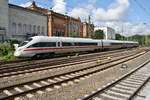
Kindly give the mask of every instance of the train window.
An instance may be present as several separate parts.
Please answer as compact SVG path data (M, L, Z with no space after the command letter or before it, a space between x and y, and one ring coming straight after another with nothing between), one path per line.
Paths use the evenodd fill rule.
M47 46L45 47L56 47L56 42L48 42L44 44Z
M31 41L32 39L33 38L28 38L27 41Z
M90 46L97 45L97 43L81 43L83 42L74 43L64 42L63 41L62 46Z
M111 43L111 45L122 45L122 43Z
M19 47L23 46L30 42L32 39L33 38L29 38L29 39L26 40L28 41L25 41L19 44Z
M30 41L25 41L21 43L20 42L19 47L20 47L25 45Z
M67 42L62 42L62 46L73 46L73 43Z
M40 45L41 44L37 43L35 44L34 44L31 46L29 47L40 47Z
M40 43L36 43L30 46L31 47L56 47L56 42L38 42Z
M90 46L97 45L97 43L75 43L76 46Z

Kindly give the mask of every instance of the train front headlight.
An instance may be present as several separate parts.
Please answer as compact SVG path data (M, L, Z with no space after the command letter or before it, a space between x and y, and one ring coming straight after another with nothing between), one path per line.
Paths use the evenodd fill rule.
M20 48L16 49L16 51L14 52L14 56L18 57L21 56L22 52L22 48Z
M14 52L14 56L18 57L22 54L20 52L16 51Z

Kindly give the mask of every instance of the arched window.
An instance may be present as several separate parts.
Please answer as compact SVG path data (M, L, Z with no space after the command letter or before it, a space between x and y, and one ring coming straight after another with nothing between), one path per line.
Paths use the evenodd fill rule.
M43 27L42 27L42 32L43 36L45 32L45 28Z
M29 25L29 33L32 33L32 25Z
M16 34L16 23L12 23L12 34Z
M40 26L38 26L37 31L38 34L40 34Z
M26 34L27 32L27 25L25 23L23 26L23 33Z
M22 34L22 24L20 22L18 25L18 34Z
M33 32L35 35L36 31L36 25L34 25L33 28Z

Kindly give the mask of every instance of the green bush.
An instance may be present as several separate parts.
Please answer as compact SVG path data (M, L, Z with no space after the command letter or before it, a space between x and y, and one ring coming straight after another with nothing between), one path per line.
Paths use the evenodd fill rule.
M13 44L6 42L4 43L0 43L0 60L9 60L14 58L13 53L14 53L14 49Z

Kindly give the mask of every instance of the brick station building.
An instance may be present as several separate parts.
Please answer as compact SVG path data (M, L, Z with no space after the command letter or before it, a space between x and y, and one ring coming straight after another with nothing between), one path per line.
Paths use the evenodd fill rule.
M17 5L11 4L9 4L9 0L0 0L0 42L6 40L11 39L15 39L21 41L23 41L32 36L37 36L35 35L42 36L56 36L75 37L90 37L91 35L94 31L94 27L93 25L86 22L85 23L81 22L80 18L74 18L67 15L62 14L54 12L54 11L43 8L37 6L35 2L34 2L28 7L22 7Z
M39 7L34 3L36 2L33 2L32 5L26 8L29 9L34 10L48 15L48 24L47 22L48 26L48 36L61 36L70 37L68 36L75 37L91 37L91 35L94 31L94 25L92 24L90 24L86 22L81 22L80 18L76 18L78 19L69 16L54 12L54 11Z

